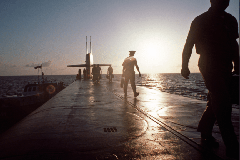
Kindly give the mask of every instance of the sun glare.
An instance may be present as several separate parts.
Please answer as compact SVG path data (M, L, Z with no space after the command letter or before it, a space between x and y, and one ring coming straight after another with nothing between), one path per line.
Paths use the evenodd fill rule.
M168 59L171 58L168 56L170 56L168 52L169 52L168 46L164 41L156 40L146 40L144 44L141 47L144 54L144 59L145 63L149 64L154 67L155 66L166 66L167 64Z

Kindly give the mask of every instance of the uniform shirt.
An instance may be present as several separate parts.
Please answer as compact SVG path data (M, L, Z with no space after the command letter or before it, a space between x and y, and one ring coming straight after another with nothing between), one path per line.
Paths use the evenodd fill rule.
M135 72L134 71L134 66L137 66L137 62L136 58L135 58L132 56L126 58L125 59L122 65L123 66L123 70L129 73Z
M113 72L113 68L111 67L108 68L109 74L112 74Z
M234 54L238 54L234 48L233 45L237 38L239 37L238 32L238 24L236 18L231 15L231 14L224 12L220 15L213 12L212 8L209 8L209 10L195 18L192 23L189 32L183 52L191 52L194 44L196 49L197 54L200 54L203 62L199 61L199 65L206 65L200 63L208 63L223 64L229 65L232 61Z
M96 74L100 74L101 69L98 65L98 67L96 67Z
M97 73L97 68L95 67L92 68L92 73L95 74Z

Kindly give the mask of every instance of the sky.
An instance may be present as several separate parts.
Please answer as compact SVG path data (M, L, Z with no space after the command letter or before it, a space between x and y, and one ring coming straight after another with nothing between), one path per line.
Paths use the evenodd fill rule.
M123 60L129 55L129 51L134 50L141 73L180 73L182 52L192 20L197 16L208 10L210 6L210 0L109 0L40 0L0 0L0 76L37 75L38 71L33 68L42 63L44 75L70 75L77 74L79 68L71 68L66 65L84 64L86 55L86 36L88 36L88 51L89 49L89 40L91 35L92 50L94 63L101 64L112 64L115 74L121 74ZM239 0L230 0L230 4L226 11L231 14L239 20ZM194 73L200 72L197 66L199 55L197 55L194 47L189 66L191 72ZM102 67L104 75L107 71L107 67Z

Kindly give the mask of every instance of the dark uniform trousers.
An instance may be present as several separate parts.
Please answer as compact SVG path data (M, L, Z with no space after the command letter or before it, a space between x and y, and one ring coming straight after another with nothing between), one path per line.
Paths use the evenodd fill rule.
M208 98L207 106L202 116L198 126L198 130L199 132L208 133L212 134L212 130L215 122L217 120L218 125L221 132L222 138L227 148L237 147L239 145L238 142L231 119L232 106L231 101L230 93L231 73L231 66L208 66L212 63L206 63L209 64L209 65L205 65L199 66L200 71L205 82L205 84L208 90L209 90L207 98ZM200 56L200 60L201 62L201 58Z
M135 72L133 71L131 72L125 71L124 75L125 79L124 87L124 91L125 95L127 92L127 88L129 80L130 80L131 86L134 93L136 93L135 77Z

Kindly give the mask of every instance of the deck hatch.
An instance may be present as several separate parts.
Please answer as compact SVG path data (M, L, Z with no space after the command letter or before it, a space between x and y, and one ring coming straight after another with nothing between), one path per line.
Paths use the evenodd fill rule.
M117 132L117 131L116 127L111 127L113 128L103 128L104 130L104 132Z

